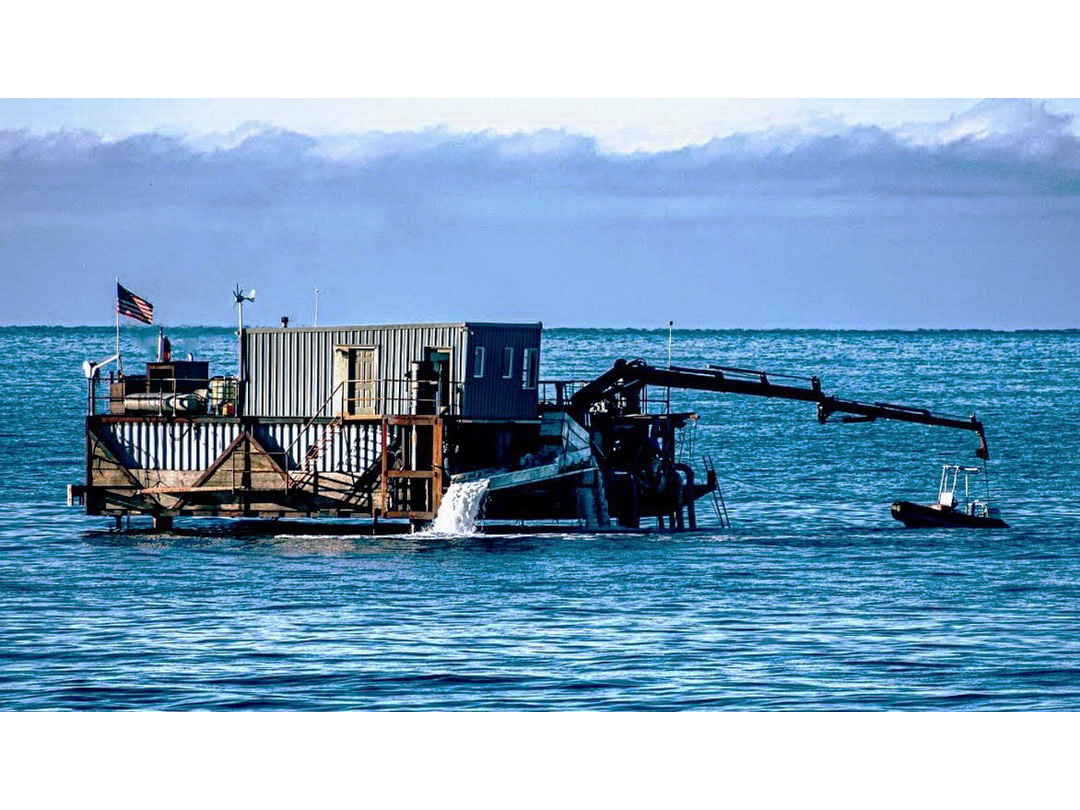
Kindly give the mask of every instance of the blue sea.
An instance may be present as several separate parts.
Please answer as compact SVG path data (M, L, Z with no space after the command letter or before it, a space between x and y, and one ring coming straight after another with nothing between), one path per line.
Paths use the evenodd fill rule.
M826 391L846 398L926 406L945 413L976 413L988 426L992 496L1012 528L997 530L912 530L890 519L893 500L932 501L943 463L975 463L972 433L900 423L818 424L810 404L674 391L673 407L700 413L688 456L713 456L733 526L722 531L706 500L699 504L699 532L469 536L357 536L278 523L241 531L227 521L178 521L175 532L154 533L138 518L124 534L65 505L65 485L81 481L86 387L79 363L112 354L113 329L0 327L0 710L1073 710L1080 703L1080 332L675 331L672 362L679 365L721 364L819 376ZM547 330L542 378L588 378L623 356L667 363L668 331ZM236 339L230 329L170 328L174 353L212 359L217 374L233 371ZM151 358L157 330L133 326L123 329L127 364Z

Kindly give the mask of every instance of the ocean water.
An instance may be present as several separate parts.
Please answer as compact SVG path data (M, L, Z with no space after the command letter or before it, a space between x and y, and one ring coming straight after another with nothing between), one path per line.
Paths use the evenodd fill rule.
M65 484L81 481L85 387L79 362L112 354L109 328L1 328L0 348L0 709L589 710L1068 710L1080 708L1080 332L676 331L672 359L682 365L714 363L820 375L826 391L854 399L924 405L949 414L976 411L988 426L992 496L1013 528L987 531L906 530L888 516L892 500L932 501L941 464L972 461L975 438L967 432L888 422L819 425L809 404L674 391L673 405L700 413L691 454L714 457L733 525L722 532L702 501L700 531L678 535L361 536L291 533L278 524L239 532L227 521L178 521L178 531L109 533L110 522L65 506ZM545 336L542 377L589 378L621 357L667 362L667 331L549 330ZM192 350L225 374L233 368L234 339L229 329L177 328L170 332L177 356ZM152 354L155 329L124 328L128 362Z

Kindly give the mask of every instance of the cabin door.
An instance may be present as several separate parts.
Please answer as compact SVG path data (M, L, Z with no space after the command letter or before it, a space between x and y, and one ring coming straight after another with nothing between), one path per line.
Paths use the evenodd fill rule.
M377 380L377 351L375 347L338 347L339 355L339 366L343 365L344 394L343 413L347 415L367 415L372 416L378 414Z

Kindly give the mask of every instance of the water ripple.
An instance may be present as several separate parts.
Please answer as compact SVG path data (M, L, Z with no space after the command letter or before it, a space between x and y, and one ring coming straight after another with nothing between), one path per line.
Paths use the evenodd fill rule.
M109 330L0 330L0 358L38 357L34 375L10 373L14 386L0 390L6 427L0 447L5 486L0 501L0 709L319 710L1064 710L1080 708L1080 460L1073 423L1080 412L1080 335L1073 333L692 333L676 345L677 363L804 368L809 357L829 390L855 397L931 403L945 411L976 405L991 429L995 494L1015 528L994 532L904 531L890 519L887 506L895 499L925 500L936 487L935 465L970 456L970 439L907 425L820 426L802 406L676 391L674 405L699 411L694 453L711 452L721 469L735 530L719 531L702 509L703 530L682 535L365 536L316 527L207 521L179 525L175 532L119 534L63 505L64 486L80 476L82 379L71 358L87 355L87 340L109 346ZM545 376L587 377L605 369L616 355L666 357L666 333L585 331L553 332L545 346ZM230 362L233 348L229 330L177 330L173 348ZM49 396L62 402L43 414L27 415L23 405Z

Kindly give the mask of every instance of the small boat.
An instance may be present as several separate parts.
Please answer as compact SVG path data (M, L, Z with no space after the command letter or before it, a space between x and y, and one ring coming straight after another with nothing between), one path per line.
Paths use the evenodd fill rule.
M982 475L985 482L985 471L977 467L967 467L956 465L943 465L937 502L929 505L917 504L905 501L894 502L891 507L891 516L908 527L960 527L983 528L1007 528L1008 524L1001 519L999 509L990 506L988 483L986 487L987 497L981 500L971 497L969 477ZM963 481L963 500L958 502L957 495L961 477Z

